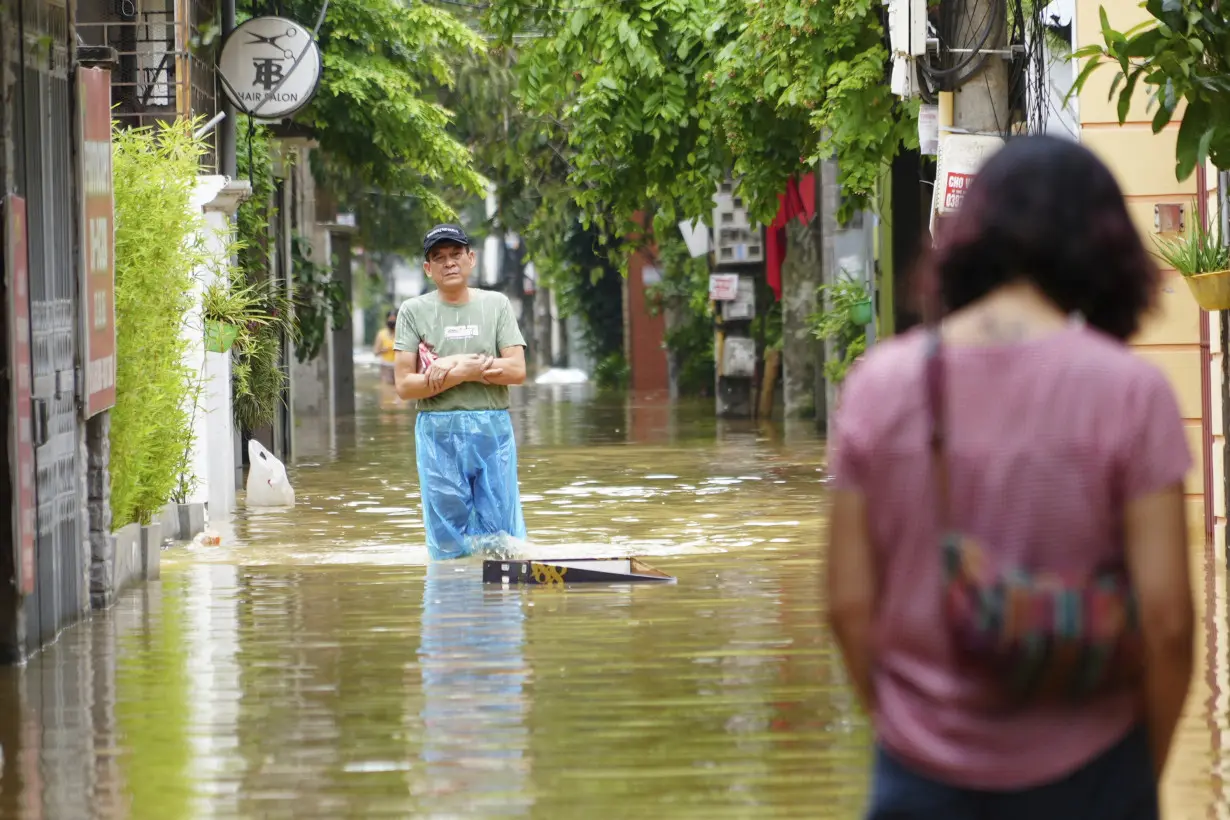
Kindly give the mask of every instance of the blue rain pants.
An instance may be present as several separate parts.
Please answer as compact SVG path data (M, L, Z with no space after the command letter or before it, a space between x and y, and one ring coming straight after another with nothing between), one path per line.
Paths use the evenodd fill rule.
M451 559L472 555L487 536L508 536L525 539L526 531L518 489L516 445L509 412L500 411L419 411L415 425L416 455L427 543L432 559Z

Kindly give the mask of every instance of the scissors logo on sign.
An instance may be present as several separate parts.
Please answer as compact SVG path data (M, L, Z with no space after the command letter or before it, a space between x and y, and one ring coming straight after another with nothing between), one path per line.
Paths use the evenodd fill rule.
M279 45L278 41L285 37L293 36L297 33L295 29L291 28L283 33L270 36L266 36L255 32L247 32L251 38L248 42L250 44L264 44L272 46L280 50L286 59L293 59L294 55L292 51Z

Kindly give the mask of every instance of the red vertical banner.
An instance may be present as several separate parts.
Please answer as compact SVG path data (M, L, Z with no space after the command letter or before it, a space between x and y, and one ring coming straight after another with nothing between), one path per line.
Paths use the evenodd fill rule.
M83 186L82 249L83 315L85 319L84 346L84 416L88 418L114 406L116 397L116 359L113 172L112 165L110 72L104 68L78 68L82 143L81 156Z
M4 219L8 257L6 261L7 320L11 355L10 424L11 483L16 497L13 542L16 546L18 585L22 594L27 595L34 592L35 574L34 550L36 523L35 473L32 420L32 373L26 200L10 194L5 200Z

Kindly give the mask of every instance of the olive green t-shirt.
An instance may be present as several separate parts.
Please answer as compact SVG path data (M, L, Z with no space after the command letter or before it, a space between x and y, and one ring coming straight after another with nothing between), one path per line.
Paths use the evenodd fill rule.
M475 353L499 357L501 350L525 344L508 299L503 293L470 288L468 303L455 305L442 301L437 290L406 300L399 310L396 326L394 349L400 351L416 351L422 341L439 357ZM500 410L509 408L508 386L464 382L434 397L418 400L418 408L425 411L484 410Z

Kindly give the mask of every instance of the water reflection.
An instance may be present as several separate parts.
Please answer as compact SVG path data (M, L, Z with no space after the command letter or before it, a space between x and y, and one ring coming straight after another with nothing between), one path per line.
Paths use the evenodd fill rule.
M561 590L483 588L476 564L427 565L414 480L411 413L373 384L365 386L359 413L345 436L290 465L301 503L294 512L246 512L220 526L224 545L167 552L163 581L125 595L115 609L68 633L23 670L0 669L0 818L21 820L259 818L487 817L855 818L863 802L871 741L821 619L822 448L807 429L714 421L706 406L596 395L583 386L560 386L534 401L521 392L514 414L522 446L523 499L536 554L555 556L641 554L680 580L670 587L611 586ZM1225 818L1230 647L1224 562L1200 551L1203 671L1184 717L1164 798L1171 819Z
M523 654L524 633L521 589L485 589L476 565L428 564L423 591L421 641L418 656L422 683L421 744L420 757L424 764L415 791L426 798L430 818L485 815L524 816L534 803L526 788L529 775L527 707L524 689L529 677Z

